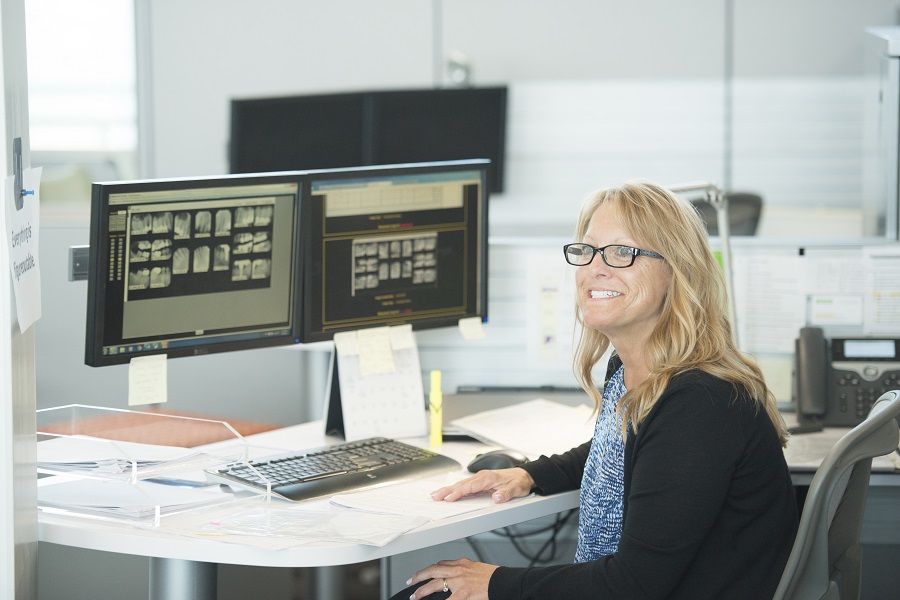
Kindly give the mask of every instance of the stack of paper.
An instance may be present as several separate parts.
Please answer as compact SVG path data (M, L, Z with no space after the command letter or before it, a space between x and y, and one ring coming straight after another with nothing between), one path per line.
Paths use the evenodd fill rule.
M136 469L144 473L187 469L216 463L229 462L225 457L213 457L208 454L185 448L116 441L80 436L56 437L39 441L37 445L37 466L39 470L56 473L82 473L86 475L100 477L112 477L131 474Z
M564 452L592 439L596 419L588 405L572 406L539 398L533 400L456 419L451 424L456 429L488 444L516 450L532 458Z
M143 481L135 483L78 479L38 486L38 505L41 509L121 520L146 521L156 517L158 507L160 517L198 507L233 501L234 497L221 491L218 486L199 488L183 487Z

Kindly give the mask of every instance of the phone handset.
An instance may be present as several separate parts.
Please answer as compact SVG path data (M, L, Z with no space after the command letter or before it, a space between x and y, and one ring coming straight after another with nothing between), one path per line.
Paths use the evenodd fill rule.
M802 424L813 424L821 426L819 418L826 414L828 365L827 345L822 328L816 327L805 327L800 329L799 334L795 347L795 363L794 392L798 421Z

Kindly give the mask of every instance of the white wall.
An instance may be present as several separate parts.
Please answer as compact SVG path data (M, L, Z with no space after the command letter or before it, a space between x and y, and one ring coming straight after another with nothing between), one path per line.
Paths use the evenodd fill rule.
M10 260L5 236L1 236L3 248L0 252L0 339L0 460L0 506L2 541L0 564L0 597L14 599L35 598L37 593L37 541L35 441L35 404L34 329L20 333L9 272ZM0 125L0 162L3 166L4 181L13 176L12 140L17 137L22 138L23 168L30 168L26 60L24 32L24 5L22 0L1 0L0 5L0 27L2 43L2 69L3 95ZM3 206L0 227L6 231L5 205ZM2 196L4 203L14 200L4 192Z
M472 61L476 85L511 85L507 193L495 198L494 225L570 224L572 208L586 192L609 182L637 176L667 182L708 179L732 189L761 192L768 205L861 207L866 203L869 148L876 142L877 88L872 81L877 59L866 43L866 26L894 23L896 6L892 0L844 1L712 0L615 2L575 0L553 3L538 1L402 0L374 3L352 0L336 3L261 1L251 14L239 0L214 1L140 0L139 28L145 25L149 42L139 49L143 68L138 77L152 89L145 97L151 121L142 132L152 159L148 176L188 176L227 173L229 102L231 98L365 89L429 86L442 79L441 59L457 50Z

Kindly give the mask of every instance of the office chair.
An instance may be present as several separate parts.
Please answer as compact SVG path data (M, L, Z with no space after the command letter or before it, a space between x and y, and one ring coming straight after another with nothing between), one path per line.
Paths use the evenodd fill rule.
M900 432L897 419L900 414L900 389L884 393L874 405L866 420L843 436L825 458L813 477L805 503L794 545L775 595L774 600L854 600L859 598L861 586L861 547L859 542L873 458L894 452L898 447Z
M726 195L728 205L730 235L755 235L760 220L762 207L762 199L759 195L748 193L730 193ZM718 236L718 224L716 210L708 201L701 199L696 199L691 201L697 209L706 226L709 236Z

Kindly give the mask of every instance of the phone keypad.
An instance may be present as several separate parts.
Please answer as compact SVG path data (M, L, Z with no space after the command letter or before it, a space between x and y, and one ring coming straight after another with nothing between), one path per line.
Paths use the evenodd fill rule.
M885 373L880 381L866 381L858 373L837 371L834 378L837 407L842 416L838 419L847 419L845 424L852 425L866 418L872 406L881 395L890 390L900 389L900 372L893 371Z

